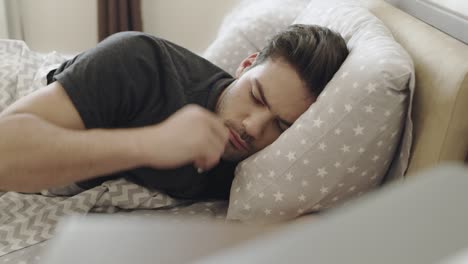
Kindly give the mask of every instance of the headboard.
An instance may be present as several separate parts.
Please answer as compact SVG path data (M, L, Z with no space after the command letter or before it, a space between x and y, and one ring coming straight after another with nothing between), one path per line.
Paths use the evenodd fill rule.
M416 85L412 116L414 124L414 138L411 156L407 174L410 175L424 168L431 167L443 161L458 161L462 162L467 159L468 151L468 45L438 30L381 0L361 0L366 7L387 25L399 43L406 48L414 60L416 71Z

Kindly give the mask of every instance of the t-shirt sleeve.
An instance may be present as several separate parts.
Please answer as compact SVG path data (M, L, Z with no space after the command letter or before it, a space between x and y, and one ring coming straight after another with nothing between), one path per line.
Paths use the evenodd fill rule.
M51 81L58 81L64 88L82 118L86 128L104 128L119 127L124 124L129 124L131 120L143 110L145 105L157 106L161 100L160 90L155 88L160 82L160 68L155 57L160 55L155 44L155 39L146 34L134 32L125 32L112 35L100 43L94 48L84 52L72 59L63 63L54 73Z

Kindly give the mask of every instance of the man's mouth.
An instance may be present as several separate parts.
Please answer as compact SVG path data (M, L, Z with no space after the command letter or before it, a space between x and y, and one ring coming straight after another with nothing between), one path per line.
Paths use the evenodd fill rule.
M229 139L231 144L237 149L239 150L248 151L248 147L245 141L244 141L240 138L236 132L231 129L230 130L230 135Z

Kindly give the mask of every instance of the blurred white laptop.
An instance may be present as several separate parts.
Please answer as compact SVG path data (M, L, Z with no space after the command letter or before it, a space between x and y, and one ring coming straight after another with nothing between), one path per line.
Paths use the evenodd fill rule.
M129 219L124 220L110 216L72 219L62 226L56 238L52 241L44 263L52 264L73 263L242 263L373 263L385 264L404 263L419 264L436 263L453 264L468 263L468 234L468 170L465 166L451 164L427 171L416 177L411 177L403 184L394 184L370 194L312 220L308 217L290 223L279 228L200 222L177 223L167 218L156 220Z

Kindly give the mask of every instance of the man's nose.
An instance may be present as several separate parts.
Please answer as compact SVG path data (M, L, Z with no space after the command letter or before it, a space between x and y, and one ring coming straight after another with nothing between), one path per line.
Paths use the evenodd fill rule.
M263 110L262 110L251 112L242 122L247 134L253 140L255 140L261 137L265 132L265 130L270 122L272 121L274 117L271 114L267 109Z

